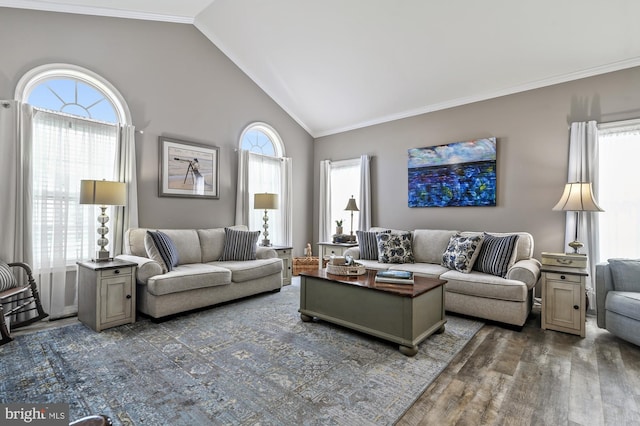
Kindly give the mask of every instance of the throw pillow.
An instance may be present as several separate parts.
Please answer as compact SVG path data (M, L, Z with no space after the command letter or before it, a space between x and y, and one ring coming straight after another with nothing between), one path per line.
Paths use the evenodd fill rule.
M0 260L0 292L19 286L16 279L7 263Z
M479 253L479 249L483 241L484 235L480 235L472 237L467 237L461 236L458 232L451 237L447 248L443 254L441 265L450 269L456 270L460 272L466 273L470 272Z
M178 252L176 246L168 235L160 231L147 231L144 242L147 256L161 265L163 274L171 270L178 264Z
M480 248L479 253L472 269L482 272L498 276L504 278L515 260L516 248L519 236L513 235L499 237L484 233L484 238Z
M613 286L616 291L626 291L637 292L640 288L640 260L636 259L608 259L613 280Z
M403 232L401 233L377 233L376 237L378 249L378 261L381 263L414 263L414 257L412 249L412 237L410 232Z
M378 260L378 245L377 241L376 236L379 232L371 231L363 231L357 230L356 233L358 241L360 252L360 259L367 260ZM386 231L381 231L381 233L390 233L390 230L384 230Z
M223 252L219 260L222 261L234 261L255 260L256 258L257 242L261 231L248 231L225 228L225 236Z

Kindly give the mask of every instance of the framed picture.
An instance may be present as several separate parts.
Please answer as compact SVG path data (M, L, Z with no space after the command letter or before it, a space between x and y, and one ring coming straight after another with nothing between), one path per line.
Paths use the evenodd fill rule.
M408 149L408 207L486 206L496 206L496 138L493 137L430 147Z
M219 147L211 146L183 141L160 136L159 141L160 154L159 175L159 196L170 197L182 197L219 199Z

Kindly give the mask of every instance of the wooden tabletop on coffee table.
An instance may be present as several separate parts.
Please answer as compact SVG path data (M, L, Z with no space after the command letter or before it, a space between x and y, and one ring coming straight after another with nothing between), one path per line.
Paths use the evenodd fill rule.
M375 282L377 271L367 269L365 274L348 276L344 275L338 275L327 273L326 268L301 272L300 275L303 275L345 284L369 288L375 290L388 292L407 297L416 297L437 287L446 284L445 280L423 277L414 275L414 284L401 284L381 282Z

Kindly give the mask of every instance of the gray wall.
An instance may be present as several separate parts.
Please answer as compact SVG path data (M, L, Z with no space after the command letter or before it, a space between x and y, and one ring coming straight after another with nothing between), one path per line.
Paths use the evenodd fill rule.
M279 132L285 144L287 157L293 157L294 225L293 231L295 251L300 253L312 235L307 219L312 215L312 177L309 173L313 163L313 138L292 119L192 25L166 23L0 8L0 99L13 99L17 82L24 73L39 65L58 62L75 64L92 70L112 83L122 94L128 103L136 128L145 132L136 136L140 226L169 228L214 227L230 225L234 222L237 162L235 152L241 132L245 126L254 121L266 121ZM205 200L158 197L158 139L162 135L220 147L220 200Z
M337 160L356 157L366 152L375 157L372 163L372 225L404 229L426 228L495 231L527 231L534 235L537 258L541 251L564 251L564 213L551 210L559 199L567 179L568 143L568 127L570 122L592 120L603 122L640 117L640 67L494 99L316 139L314 159L315 194L318 194L318 162L323 159ZM491 136L498 140L497 207L412 208L407 207L407 149L430 146ZM318 235L314 225L314 239ZM315 214L314 224L319 220Z

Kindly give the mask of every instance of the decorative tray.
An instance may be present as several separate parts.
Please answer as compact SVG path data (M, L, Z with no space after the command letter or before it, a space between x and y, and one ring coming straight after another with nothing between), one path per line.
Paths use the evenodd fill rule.
M327 264L326 269L327 267L327 273L337 275L347 275L345 276L361 275L365 274L366 268L362 265L357 263L349 266L343 265L337 265Z

